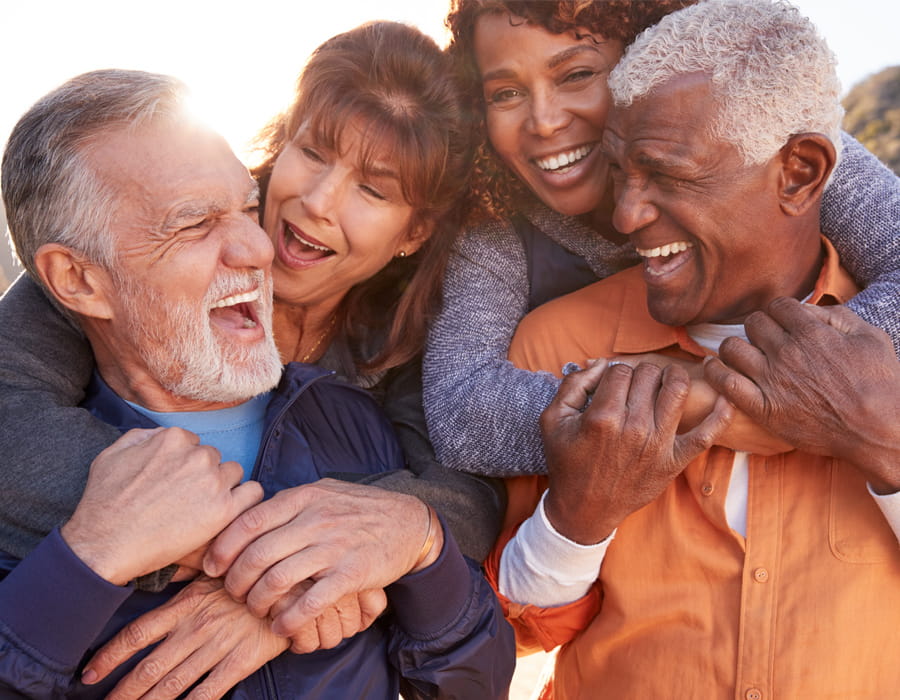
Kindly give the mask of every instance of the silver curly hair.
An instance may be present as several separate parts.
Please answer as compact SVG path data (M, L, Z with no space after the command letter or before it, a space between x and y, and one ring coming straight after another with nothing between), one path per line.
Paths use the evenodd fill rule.
M746 164L761 164L772 158L794 133L821 133L831 140L839 157L841 148L840 127L843 114L840 83L836 73L836 59L814 25L793 6L780 0L706 0L668 15L638 36L610 75L608 83L616 106L626 106L676 76L701 72L710 76L718 113L709 128L713 137L736 145Z

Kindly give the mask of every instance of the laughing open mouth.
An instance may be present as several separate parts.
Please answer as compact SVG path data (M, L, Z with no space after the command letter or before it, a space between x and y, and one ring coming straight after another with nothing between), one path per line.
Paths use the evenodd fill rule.
M680 266L685 252L694 247L693 243L685 241L679 241L648 249L636 248L636 252L644 259L645 270L653 275L662 275Z
M231 295L215 302L210 308L210 315L216 318L221 323L235 327L247 329L256 328L259 322L256 312L254 303L260 298L260 292L258 288L251 291Z
M546 172L561 172L573 165L582 160L593 151L593 146L589 146L585 145L566 152L543 158L535 158L534 163L542 170Z
M308 262L325 258L335 254L334 250L330 249L319 241L302 232L289 223L285 223L284 230L284 250L292 257L301 261Z

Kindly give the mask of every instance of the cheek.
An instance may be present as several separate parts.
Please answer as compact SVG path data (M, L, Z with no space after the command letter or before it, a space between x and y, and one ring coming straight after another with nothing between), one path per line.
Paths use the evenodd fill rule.
M489 112L486 117L486 122L488 137L494 149L504 162L508 164L516 157L518 144L516 122L513 112L498 113L494 112Z

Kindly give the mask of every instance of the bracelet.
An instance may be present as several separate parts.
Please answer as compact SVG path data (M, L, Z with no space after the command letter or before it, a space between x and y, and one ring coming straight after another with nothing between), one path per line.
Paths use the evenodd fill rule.
M437 531L440 526L436 512L430 505L426 504L429 520L425 540L413 566L411 571L415 571L430 554L435 542L437 535Z

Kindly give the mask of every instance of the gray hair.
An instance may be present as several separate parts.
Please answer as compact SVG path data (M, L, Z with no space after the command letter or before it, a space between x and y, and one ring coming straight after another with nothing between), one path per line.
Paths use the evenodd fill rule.
M616 106L626 106L676 76L700 72L710 76L714 98L720 109L709 129L713 137L736 145L746 164L761 164L775 155L795 133L821 133L831 140L839 157L841 145L840 126L843 114L835 57L812 23L787 2L766 0L707 0L675 12L641 33L612 72L608 82Z
M137 127L159 118L176 118L183 110L186 89L182 82L169 76L136 71L110 69L94 71L77 76L43 97L24 114L12 131L2 160L2 190L11 239L22 263L32 278L42 284L34 264L36 251L44 244L57 243L75 250L97 264L112 270L116 255L112 239L111 222L115 192L89 164L85 156L86 147L105 132L116 129Z

